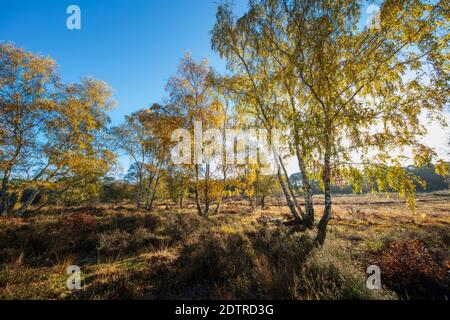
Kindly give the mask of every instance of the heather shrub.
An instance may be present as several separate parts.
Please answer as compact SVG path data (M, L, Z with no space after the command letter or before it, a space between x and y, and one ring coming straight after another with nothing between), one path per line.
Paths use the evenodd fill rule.
M189 246L184 249L178 262L181 269L179 277L184 287L190 288L189 293L194 292L204 298L221 299L348 299L394 299L395 295L384 290L377 292L366 288L366 275L353 264L350 254L343 244L329 245L320 250L314 247L312 239L307 234L290 232L288 228L260 228L249 232L218 233L210 232L200 236L200 241ZM181 292L181 297L188 297L186 293ZM336 241L332 238L329 242Z
M419 240L407 240L409 241L395 242L390 244L377 258L377 263L380 267L382 271L382 281L390 289L396 291L403 299L447 299L450 295L450 291L448 269L445 259L439 252L430 249L423 243Z
M207 233L202 236L202 241L188 246L183 250L179 263L181 269L180 274L180 280L188 286L199 289L205 298L218 298L215 294L215 289L225 287L230 295L236 298L247 292L252 281L255 266L257 258L249 240L245 235L235 233L226 235L214 233Z
M95 217L89 214L85 213L75 213L70 215L62 217L61 222L62 227L65 232L73 233L88 232L94 230L98 225L97 221Z
M320 250L315 249L310 254L305 263L301 265L295 275L292 288L292 298L296 299L319 300L357 300L390 299L395 298L394 293L384 290L368 290L366 283L367 276L363 271L358 269L352 262L351 253L342 245L334 243L331 239L325 247Z
M99 234L98 239L97 249L100 256L113 256L116 258L124 255L130 248L132 244L132 235L125 231L119 229L115 229L115 230L103 232L104 233Z

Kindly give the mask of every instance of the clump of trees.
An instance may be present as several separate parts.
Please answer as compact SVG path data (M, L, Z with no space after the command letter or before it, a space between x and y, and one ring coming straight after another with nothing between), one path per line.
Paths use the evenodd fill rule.
M178 116L184 120L180 129L185 129L193 139L190 143L192 151L186 164L193 173L193 190L197 210L200 215L207 216L210 212L212 203L218 201L222 193L224 186L218 178L219 166L213 166L213 155L206 155L204 146L206 142L214 143L214 141L203 141L209 139L203 136L204 131L210 129L222 129L226 123L226 113L217 89L214 85L213 72L206 59L197 64L188 53L179 65L177 74L169 80L166 87L169 97L170 105Z
M176 74L166 83L167 98L164 104L156 104L127 116L123 124L112 129L112 141L131 158L132 163L126 179L131 184L107 185L106 189L135 201L137 208L152 211L158 199L169 199L182 209L191 198L198 213L204 217L219 212L224 199L233 195L244 197L252 209L265 208L267 196L282 193L292 215L293 222L317 230L316 243L323 246L332 212L332 187L351 185L354 191L397 191L414 211L414 191L423 181L404 165L403 149L412 148L415 169L433 164L437 174L448 174L448 164L437 159L434 151L418 141L427 132L421 116L443 121L443 112L448 104L449 78L448 53L448 7L444 1L386 0L380 4L380 25L361 26L361 13L366 2L354 0L251 0L246 13L237 18L228 2L218 6L216 22L212 31L212 48L227 61L228 71L225 75L218 75L205 60L196 63L188 53L182 60ZM111 144L103 143L108 122L107 111L112 105L111 90L104 82L84 78L78 84L64 84L58 79L53 60L25 52L10 45L0 45L0 130L1 214L11 213L24 190L30 195L17 212L21 215L40 192L48 189L61 198L90 199L101 191L97 184L115 162ZM264 139L272 145L270 152L275 163L274 171L268 173L264 153L258 146L254 161L230 164L227 153L244 152L248 161L250 151L226 130L233 127L267 133ZM183 140L188 145L181 163L171 162L175 146ZM318 216L313 199L318 187L324 195L323 211ZM296 163L299 173L290 178L287 168L288 158ZM275 128L280 134L276 141L272 133Z
M148 211L152 210L163 175L167 175L170 157L170 151L173 144L171 137L171 132L175 130L181 124L180 119L177 115L169 113L167 108L158 104L155 104L149 108L139 111L127 117L124 124L113 129L117 142L117 146L125 151L133 159L133 164L129 171L128 177L131 182L135 183L136 187L136 202L137 208L143 208Z
M108 123L107 111L112 107L111 90L106 83L89 78L84 78L78 83L71 84L63 83L57 75L55 62L51 59L27 52L10 44L0 44L0 172L1 176L0 199L0 215L7 215L14 212L22 216L38 195L44 192L50 193L52 197L78 193L84 193L108 171L115 158L101 140ZM19 209L15 206L22 199ZM91 192L99 192L93 188ZM26 189L26 197L22 197Z
M443 26L449 19L444 0L432 3L425 1L385 1L380 5L380 28L359 27L363 1L258 0L249 2L249 10L241 17L235 17L229 4L221 5L217 13L217 21L212 32L212 47L227 60L232 73L228 82L229 87L244 108L251 111L261 126L284 128L284 141L290 146L286 151L276 150L278 163L278 177L294 219L312 229L315 218L315 211L312 196L311 179L317 178L325 193L324 210L319 223L316 241L320 246L324 242L332 208L331 184L340 179L350 180L357 190L363 180L376 181L371 187L376 191L394 190L407 199L410 208L414 208L415 177L401 166L401 156L393 156L395 151L410 146L414 151L414 163L419 167L431 162L435 153L417 141L426 131L419 118L423 112L439 119L448 100L448 33ZM296 157L302 180L303 207L299 205L288 178L283 162L286 154Z

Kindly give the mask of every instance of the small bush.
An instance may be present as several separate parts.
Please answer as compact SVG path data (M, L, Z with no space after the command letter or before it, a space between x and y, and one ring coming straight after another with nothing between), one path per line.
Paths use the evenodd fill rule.
M62 218L61 223L64 229L64 231L68 231L72 233L76 233L90 231L94 230L97 226L97 222L96 218L89 214L83 213L76 213Z
M132 242L132 235L128 232L117 229L105 232L100 234L98 238L98 242L97 249L100 255L103 255L119 257L126 253L130 249Z
M134 233L136 229L140 227L144 227L148 229L153 232L155 230L159 227L161 221L160 217L152 214L137 213L133 214L120 213L113 216L111 221L110 221L109 225L113 225L117 227L130 233Z
M366 285L366 275L353 265L350 252L340 245L330 243L320 250L315 249L310 255L305 263L300 268L295 277L292 291L294 299L321 300L361 300L384 299L391 299L395 297L392 293L385 291L373 291L368 289Z
M254 253L250 246L247 238L240 234L229 234L225 235L219 234L209 234L204 236L203 243L194 244L185 249L183 256L188 259L182 262L187 262L185 265L185 279L192 280L197 280L208 279L208 281L225 281L228 279L233 278L248 271L253 268Z
M314 246L312 239L307 234L301 233L294 233L288 228L278 227L273 229L265 228L259 228L256 232L252 232L248 234L256 250L265 255L271 265L277 268L284 269L288 268L290 271L294 271L300 264L304 262Z
M403 298L414 299L422 299L437 298L444 299L450 295L449 279L444 259L439 253L431 251L420 240L410 240L408 241L392 243L378 258L378 264L382 271L383 283L396 292Z
M160 245L161 240L147 229L143 227L139 227L135 232L131 233L123 230L117 229L110 231L103 232L98 236L97 249L100 256L104 255L109 257L118 258L124 256L128 256L143 250L147 248Z
M224 235L220 234L209 233L202 236L202 241L189 246L184 249L181 255L179 262L181 269L180 276L182 282L189 286L202 289L205 298L219 298L214 291L218 288L225 288L232 297L242 297L248 290L253 276L253 272L257 258L249 240L245 235L233 233Z
M189 214L172 214L168 216L164 222L164 234L171 238L174 241L180 241L187 238L192 235L201 228L202 224L207 222L202 218L197 215Z

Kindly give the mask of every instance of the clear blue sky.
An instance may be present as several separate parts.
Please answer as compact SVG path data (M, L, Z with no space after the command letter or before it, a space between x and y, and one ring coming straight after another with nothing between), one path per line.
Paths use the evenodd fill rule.
M156 102L161 102L165 95L164 88L167 81L176 71L178 64L185 51L190 51L195 59L208 58L215 69L224 71L225 65L211 50L209 33L215 21L215 16L218 0L33 0L0 0L0 41L10 41L30 51L53 57L59 65L59 71L64 81L73 82L85 76L90 76L108 82L114 89L114 96L118 104L116 108L111 114L113 125L119 124L125 115ZM448 131L436 125L429 125L430 133L424 141L439 150L443 157L447 156ZM66 26L67 17L66 8L74 3L81 8L82 29L69 31ZM239 14L245 10L247 0L235 0L235 10ZM367 22L368 7L363 9L361 23ZM129 162L124 156L120 161L126 171Z
M123 116L156 102L161 102L165 94L164 87L169 77L176 72L177 65L185 52L189 50L196 59L207 57L216 70L224 70L225 64L211 51L209 32L213 26L218 1L212 0L82 0L0 0L0 41L11 41L17 45L33 52L53 57L59 65L59 71L64 81L73 82L84 76L90 76L108 82L114 88L114 96L118 103L117 108L110 114L114 125L123 121ZM68 30L66 26L67 17L66 10L70 4L77 4L81 10L81 30ZM239 13L245 8L246 0L236 0L236 7Z

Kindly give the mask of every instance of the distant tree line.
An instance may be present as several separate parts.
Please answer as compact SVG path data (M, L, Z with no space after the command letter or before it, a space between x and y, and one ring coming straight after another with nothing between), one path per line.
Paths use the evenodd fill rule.
M416 183L416 190L420 192L428 192L445 190L449 190L449 181L448 177L437 174L433 164L420 168L414 166L410 166L406 167L407 170L421 179L423 183ZM354 193L353 187L350 183L345 185L333 185L331 188L333 194L350 194ZM300 173L295 173L290 176L290 180L295 188L296 192L301 193L301 177ZM317 181L312 181L313 194L323 194L323 191ZM363 188L362 192L366 193L371 191L368 183L367 186Z

